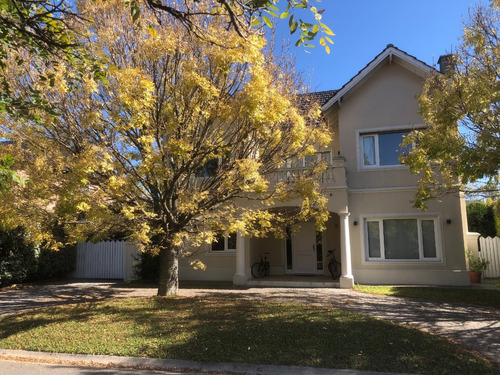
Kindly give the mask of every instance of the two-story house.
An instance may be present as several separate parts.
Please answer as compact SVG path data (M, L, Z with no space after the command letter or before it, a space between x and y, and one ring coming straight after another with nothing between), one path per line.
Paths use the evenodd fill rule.
M399 161L402 137L414 128L426 126L418 113L417 98L426 77L434 71L432 67L392 45L388 46L340 89L309 94L310 98L319 101L324 117L334 134L334 138L328 150L319 150L317 157L330 162L322 183L327 198L330 216L324 232L317 234L314 223L301 223L300 230L283 239L265 238L244 238L238 235L233 235L207 246L200 258L207 266L206 270L195 270L181 261L180 280L230 280L239 285L255 284L250 271L250 266L266 252L270 263L270 277L261 280L274 280L293 279L294 275L329 275L327 268L329 250L336 249L335 255L341 266L340 287L352 287L354 282L370 284L409 284L470 285L464 257L464 238L466 230L465 203L462 198L450 195L439 201L431 201L426 212L412 207L418 177ZM298 165L285 165L280 173L292 173L299 168L307 168L307 159Z

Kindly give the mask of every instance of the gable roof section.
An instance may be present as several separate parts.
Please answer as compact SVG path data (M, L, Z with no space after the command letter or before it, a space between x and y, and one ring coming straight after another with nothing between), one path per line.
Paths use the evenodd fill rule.
M435 69L424 62L411 55L410 55L391 44L388 44L386 48L344 85L340 90L336 90L335 94L324 104L321 107L322 111L325 111L338 101L351 90L356 86L363 82L369 75L386 61L390 63L396 62L411 71L423 77L435 71Z
M297 96L297 100L299 108L303 109L308 107L312 103L318 103L321 107L329 101L339 90L328 90L326 91L322 91L300 94Z

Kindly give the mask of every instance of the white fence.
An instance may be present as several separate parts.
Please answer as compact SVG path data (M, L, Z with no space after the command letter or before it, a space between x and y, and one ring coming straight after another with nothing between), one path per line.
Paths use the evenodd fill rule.
M137 247L130 243L123 241L106 241L93 244L89 242L78 243L77 248L77 262L74 278L97 279L113 279L130 280L135 278L134 266L138 251Z
M493 238L489 237L485 238L480 236L479 240L480 250L480 254L482 257L490 262L488 269L483 274L485 278L500 278L500 237L494 237Z

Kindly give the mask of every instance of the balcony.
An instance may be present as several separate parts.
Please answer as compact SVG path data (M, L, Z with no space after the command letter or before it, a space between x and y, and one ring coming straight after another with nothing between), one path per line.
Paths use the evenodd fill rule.
M322 188L326 189L346 186L345 165L345 158L341 156L333 158L334 159L328 163L328 167L321 174L318 178ZM276 172L274 178L270 180L275 183L282 182L292 182L301 177L309 177L312 171L312 167L304 166L294 166L292 167L282 167Z

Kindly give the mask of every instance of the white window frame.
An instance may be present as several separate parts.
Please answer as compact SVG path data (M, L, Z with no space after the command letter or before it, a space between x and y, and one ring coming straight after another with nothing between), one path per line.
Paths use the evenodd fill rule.
M228 235L224 235L224 249L222 250L213 250L213 243L210 244L210 248L209 252L212 254L218 254L235 253L236 251L236 233L232 234L230 234L235 236L235 247L234 249L230 249L229 246L229 237Z
M365 171L389 169L404 169L408 167L401 163L390 165L380 165L379 144L378 135L382 133L389 133L410 132L415 129L426 127L422 123L417 125L409 125L394 127L387 127L368 129L360 129L356 130L356 140L358 160L358 171ZM367 136L375 136L375 165L364 165L364 150L363 137Z
M361 216L361 220L363 227L361 232L363 237L362 241L364 249L364 262L373 263L440 263L444 262L443 256L442 239L442 232L441 228L442 224L441 216L438 214L418 215L408 214L406 215L395 215ZM383 220L389 220L392 219L413 219L417 220L419 255L419 259L385 259L385 250L383 224ZM434 230L436 253L436 257L424 257L422 230L421 222L425 220L432 220L434 223ZM380 253L380 257L370 257L369 254L368 222L379 222Z

